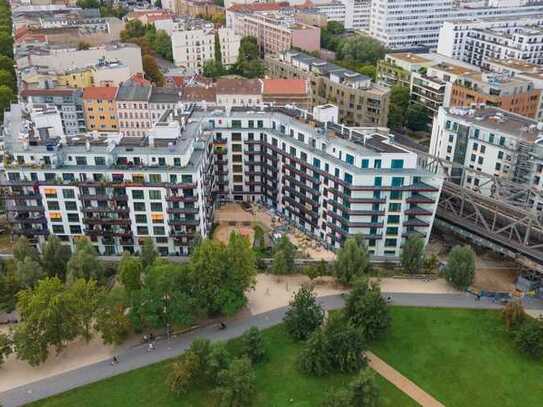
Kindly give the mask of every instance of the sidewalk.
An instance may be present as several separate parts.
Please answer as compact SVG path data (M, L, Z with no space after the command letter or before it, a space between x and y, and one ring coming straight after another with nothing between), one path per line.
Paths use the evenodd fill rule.
M422 406L425 407L445 407L445 406L396 370L374 354L369 351L365 353L368 359L369 366L373 369L380 375L395 386L400 390Z

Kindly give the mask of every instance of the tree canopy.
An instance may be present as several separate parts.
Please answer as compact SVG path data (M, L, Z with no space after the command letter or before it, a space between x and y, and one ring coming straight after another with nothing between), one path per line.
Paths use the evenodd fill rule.
M412 274L418 273L422 271L424 264L424 241L421 237L411 236L405 242L400 256L401 264L405 272Z
M407 117L407 110L409 106L410 97L410 93L408 88L400 85L395 85L391 88L388 121L388 126L393 129L400 129L404 127L406 123Z
M356 277L364 276L367 272L369 267L369 256L363 242L359 243L355 238L351 237L344 242L343 246L337 252L335 266L335 270L336 276L340 282L347 284L351 283Z
M260 77L264 76L264 66L260 57L260 53L256 38L251 36L246 36L241 39L238 58L233 70L238 74L249 79Z
M67 281L72 282L79 278L101 280L103 276L103 267L102 262L98 259L96 250L89 240L84 238L77 241L75 251L67 263Z
M468 245L462 246L457 245L450 251L445 269L445 274L448 281L454 286L459 289L465 289L472 283L475 273L475 253Z
M290 303L284 318L285 327L290 336L297 340L305 340L321 325L324 318L324 311L321 306L317 303L315 295L310 287L301 287L295 294L293 299Z

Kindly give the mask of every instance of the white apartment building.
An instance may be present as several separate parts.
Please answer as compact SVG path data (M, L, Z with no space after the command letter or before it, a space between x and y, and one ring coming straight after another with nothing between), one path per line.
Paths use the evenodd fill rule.
M232 29L223 27L215 30L213 24L202 20L187 19L177 23L171 34L174 63L178 66L184 68L188 74L201 72L205 62L215 59L215 48L216 34L217 32L221 49L221 56L223 65L228 66L234 64L237 59L239 51L241 36L235 34Z
M489 69L488 59L515 59L538 64L543 64L543 30L539 27L543 26L543 14L517 17L513 20L509 18L491 18L445 22L440 31L437 51L442 54L483 68Z
M240 107L233 109L216 108L211 111L190 107L167 112L147 137L80 137L64 140L50 139L30 133L22 121L7 124L5 178L1 178L14 234L27 236L35 244L41 243L52 233L71 246L79 236L87 236L101 254L121 254L124 250L138 252L145 237L151 237L162 255L187 255L197 238L209 236L215 205L221 201L258 201L277 211L299 228L333 248L338 248L347 237L356 235L363 238L371 255L382 259L397 260L406 237L416 235L428 242L443 179L418 166L417 155L393 143L385 129L369 128L349 128L337 124L337 110L328 106L317 108L313 114L291 109ZM18 119L8 114L10 121Z
M496 2L495 6L485 6L480 2L458 2L454 0L372 0L371 5L369 34L383 43L389 49L406 49L421 46L437 47L440 29L446 21L454 21L470 19L499 17L514 21L520 16L543 14L543 4L531 4L511 6L505 3Z
M468 168L505 179L515 184L535 187L538 191L543 191L543 124L537 121L493 107L480 106L475 108L440 108L433 127L429 153ZM449 170L452 175L459 177L458 182L465 187L492 196L491 183L485 182L487 178L479 178L473 173L468 173L459 168ZM536 201L532 199L525 204L539 211L543 209L543 200ZM527 197L519 195L517 200L521 201Z

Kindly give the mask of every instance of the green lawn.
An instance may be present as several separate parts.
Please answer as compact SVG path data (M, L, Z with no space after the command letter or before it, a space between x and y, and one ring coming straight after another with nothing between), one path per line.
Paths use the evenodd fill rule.
M486 406L493 407L520 406L527 407L543 405L543 363L536 363L518 352L513 346L504 329L498 311L451 309L417 308L392 308L393 326L390 337L371 348L375 353L449 407L454 406Z
M168 373L168 362L164 362L124 374L65 393L61 395L32 404L33 406L92 407L113 406L117 407L128 406L194 406L209 407L214 405L214 399L209 389L198 389L185 396L176 396L169 392L165 383L165 379ZM295 358L302 345L289 340L281 325L265 331L266 341L270 359L256 368L258 393L255 406L281 407L285 406L302 407L318 407L328 390L348 384L352 376L338 375L327 378L316 378L303 375L295 369ZM417 406L409 398L379 376L378 382L383 394L382 406ZM235 353L239 342L235 340L229 343L230 352Z

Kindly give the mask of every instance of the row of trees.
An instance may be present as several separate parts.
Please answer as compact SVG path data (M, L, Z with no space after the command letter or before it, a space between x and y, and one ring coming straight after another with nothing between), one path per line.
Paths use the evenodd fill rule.
M0 3L0 122L3 122L4 111L9 108L10 104L16 101L17 89L17 79L15 71L15 63L13 59L13 49L12 26L11 12L8 0L1 0Z
M132 330L140 332L145 329L165 328L168 333L177 326L185 326L200 318L221 314L232 315L246 304L245 291L255 283L255 256L247 239L234 232L226 246L215 241L203 240L196 248L187 264L172 263L160 258L150 239L146 239L140 256L124 253L118 267L118 285L114 279L116 269L110 275L99 259L93 245L85 239L79 241L73 254L54 237L49 238L40 255L23 237L17 242L13 262L0 275L0 289L4 309L13 309L15 302L21 320L9 338L2 337L2 342L13 344L19 358L35 366L45 361L51 348L60 353L68 342L78 337L88 340L98 331L105 343L120 344Z
M414 131L423 131L427 129L429 118L426 109L422 105L410 102L410 93L409 88L400 85L396 85L391 88L389 113L388 118L388 126L393 129L398 129L407 128Z
M228 68L223 66L219 37L216 33L215 41L214 56L214 60L206 61L203 68L203 73L206 77L215 78L226 75L239 75L249 79L263 77L265 69L260 54L256 38L251 36L246 36L241 39L238 58L235 64Z

